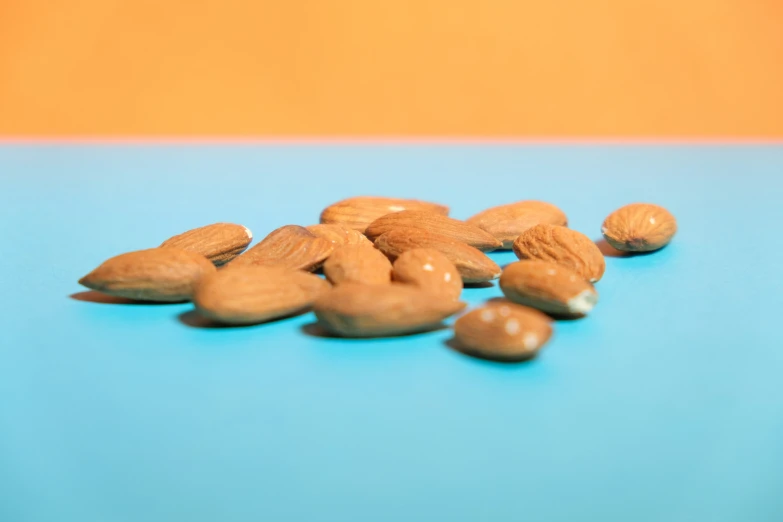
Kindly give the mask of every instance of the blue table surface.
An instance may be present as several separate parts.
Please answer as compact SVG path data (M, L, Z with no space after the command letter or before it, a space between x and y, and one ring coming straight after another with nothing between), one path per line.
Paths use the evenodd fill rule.
M0 520L9 522L132 521L632 521L783 521L783 266L783 146L0 146L0 268L4 289L0 310ZM246 224L259 238L282 224L313 224L328 203L358 194L416 197L450 204L453 217L464 218L486 207L522 199L543 199L566 210L572 227L598 240L603 217L622 204L643 200L667 206L678 218L681 229L670 247L652 255L629 258L609 257L595 312L584 320L557 323L553 339L534 362L513 365L474 360L448 348L449 330L387 340L340 340L309 336L302 327L313 322L312 314L255 327L214 329L193 326L190 305L116 305L79 300L77 279L111 255L157 245L172 234L221 220ZM463 292L471 306L501 294L495 286ZM491 254L501 264L515 260L512 253Z

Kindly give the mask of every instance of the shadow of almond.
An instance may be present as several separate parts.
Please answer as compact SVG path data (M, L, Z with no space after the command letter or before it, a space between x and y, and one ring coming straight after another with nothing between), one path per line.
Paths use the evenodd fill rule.
M479 354L465 347L455 338L451 338L443 342L448 348L462 356L488 364L506 367L510 367L527 366L536 360L536 356L521 360L508 360L493 358Z
M183 325L194 328L209 329L241 329L277 323L306 314L307 310L262 322L247 324L228 324L215 321L200 314L197 310L193 309L182 313L177 316L177 320Z
M337 339L351 341L365 341L369 339L402 338L412 337L445 330L449 328L446 325L441 323L435 327L426 330L406 333L377 336L361 336L347 337L336 335L324 329L319 323L315 322L302 325L301 330L304 334L315 337L331 339Z
M490 288L495 286L494 282L488 281L487 282L469 283L464 283L463 287L466 289L477 289Z
M180 304L187 301L171 302L163 302L136 300L102 293L94 290L89 290L75 293L68 296L70 298L79 301L102 304L123 305L163 305Z

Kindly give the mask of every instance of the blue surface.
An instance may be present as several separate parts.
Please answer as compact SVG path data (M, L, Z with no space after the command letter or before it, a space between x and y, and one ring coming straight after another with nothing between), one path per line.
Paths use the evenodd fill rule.
M5 290L0 306L0 519L5 522L136 521L603 521L783 521L783 336L781 332L782 289L783 147L393 147L128 147L0 146L0 266ZM668 207L679 219L680 232L671 246L649 257L608 258L606 277L597 285L602 299L589 319L557 323L555 337L535 362L505 365L470 359L444 346L448 331L378 341L345 341L307 336L300 328L314 319L310 315L251 328L203 329L181 322L190 305L111 305L76 300L77 279L111 255L157 245L172 234L216 221L242 222L259 237L283 224L314 224L322 207L340 198L364 193L425 198L449 204L460 219L491 205L532 198L554 202L568 213L572 227L598 239L604 216L631 201L651 201ZM500 294L495 288L465 290L471 305ZM492 256L502 264L514 258L506 253Z

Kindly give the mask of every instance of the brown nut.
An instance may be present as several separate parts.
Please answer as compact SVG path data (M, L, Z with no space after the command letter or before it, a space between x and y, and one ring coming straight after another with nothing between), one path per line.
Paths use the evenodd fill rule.
M365 284L391 284L391 277L392 265L386 256L377 249L359 245L345 245L337 248L324 263L323 270L327 279L335 285L349 282Z
M404 252L416 248L431 248L442 252L457 268L464 283L475 283L486 282L498 278L501 273L501 268L487 256L477 249L466 244L448 237L432 233L422 229L414 228L406 229L398 228L381 235L375 242L376 247L391 259L395 259Z
M552 333L551 320L544 314L536 310L511 303L494 303L471 311L459 318L455 323L455 344L458 349L467 354L486 359L501 361L522 361L534 357L550 338Z
M513 263L505 267L499 283L504 295L512 302L534 308L556 316L581 317L590 312L598 300L598 295L594 287L578 273L562 265L546 261L536 260L526 260Z
M230 267L246 265L281 266L291 269L312 271L320 267L323 262L332 252L334 247L330 241L316 236L303 227L295 225L288 225L279 228L272 232L263 240L230 263Z
M547 225L537 225L524 232L514 241L513 249L519 260L536 259L558 263L572 269L591 282L599 281L605 272L605 260L603 255L596 245L585 235L573 230L561 226Z
M220 323L237 325L256 324L298 313L307 310L312 304L330 285L318 276L305 272L276 267L245 265L222 270L203 278L197 286L193 300L197 310L201 315Z
M226 223L217 223L190 230L170 238L162 243L160 247L173 247L201 254L218 266L225 264L233 259L245 250L252 240L252 233L248 228L241 225Z
M441 235L466 244L485 252L494 250L502 246L501 242L487 232L476 226L432 212L422 211L402 211L385 215L372 222L367 228L365 233L369 239L374 240L385 233L400 228L404 229L417 228Z
M373 242L368 239L360 232L344 225L338 224L318 224L304 227L309 231L318 237L328 240L332 243L335 248L344 245L361 245L373 247Z
M336 335L347 337L375 337L406 334L430 330L438 327L444 319L464 309L465 303L446 300L410 285L363 285L352 283L346 283L335 287L321 296L315 304L314 311L320 325L327 331Z
M445 299L452 300L459 300L463 287L462 279L456 267L445 254L437 250L429 248L421 248L404 251L395 261L393 265L393 279L397 282L414 285L430 293L441 296Z
M174 247L149 249L127 253L109 259L78 281L87 288L108 294L131 299L162 302L182 302L190 299L194 288L200 279L216 270L212 262L202 255Z
M644 252L658 250L669 243L677 231L677 223L675 217L666 209L658 205L641 203L635 203L620 208L609 215L604 222L602 228L603 236L610 245L618 250L632 252Z
M449 208L439 204L410 199L364 196L345 199L333 204L322 211L319 221L323 224L342 224L363 233L369 224L376 219L386 214L406 210L422 210L434 212L439 214L448 215Z
M471 217L466 222L478 226L488 232L501 241L503 249L511 249L514 241L522 232L538 224L547 224L564 226L568 224L567 217L563 211L554 205L543 201L528 200L490 208Z

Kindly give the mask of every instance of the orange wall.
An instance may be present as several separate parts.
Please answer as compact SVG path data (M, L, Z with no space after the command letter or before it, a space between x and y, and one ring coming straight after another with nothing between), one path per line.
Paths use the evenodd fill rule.
M255 0L0 0L0 135L264 135L701 136L783 137L783 0Z

